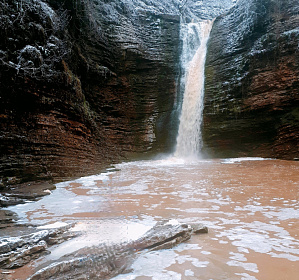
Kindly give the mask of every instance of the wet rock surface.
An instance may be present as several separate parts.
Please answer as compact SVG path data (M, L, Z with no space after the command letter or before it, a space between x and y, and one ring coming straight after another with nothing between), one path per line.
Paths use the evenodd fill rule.
M16 214L14 212L7 210L0 209L0 226L1 230L6 227L14 223L18 218Z
M33 182L29 183L25 183L16 185L14 187L8 188L4 188L4 189L0 191L0 207L5 207L18 204L25 203L27 202L36 200L46 195L47 195L51 194L51 190L53 190L57 187L51 183L47 182Z
M1 87L0 110L0 188L29 181L57 179L93 174L103 169L107 164L138 152L164 151L169 150L174 141L169 135L174 126L171 113L176 99L180 49L179 32L180 20L189 21L197 17L202 19L216 16L228 9L234 1L229 0L189 1L153 1L143 0L101 1L84 1L70 0L61 2L55 0L39 1L35 0L21 1L10 1L0 2L0 35L3 39L0 43L0 73Z
M130 266L136 257L136 253L140 254L142 251L168 249L173 247L191 238L191 234L193 233L193 229L188 224L173 223L170 221L165 221L159 223L137 240L130 242L111 246L107 245L90 248L85 248L73 254L64 257L64 259L48 266L40 270L28 279L34 280L37 279L66 279L66 277L73 279L109 279L119 274L129 271ZM200 224L198 227L202 227Z
M298 15L299 7L298 1L291 0L283 1L270 0L246 1L241 0L228 13L216 19L209 42L206 69L205 103L203 133L206 151L208 154L223 157L247 155L251 156L274 157L288 159L297 158L299 153L298 138L299 125L298 108L299 101L298 88L299 66L298 45L299 35L298 31L299 21Z
M73 50L74 44L67 30L70 23L70 12L62 6L55 11L48 2L31 0L29 1L9 1L1 2L1 24L0 31L2 39L0 45L1 52L0 67L1 86L0 127L0 187L18 184L28 181L43 180L48 180L54 177L71 177L78 173L84 174L101 168L105 165L108 148L101 139L101 134L95 125L94 118L83 95L80 79L68 68L67 61L71 60L75 55Z
M78 234L73 232L67 232L73 226L69 225L65 225L58 228L51 229L47 230L37 230L36 232L26 235L14 237L4 237L0 238L0 267L3 269L11 269L21 267L44 254L47 254L47 250L49 246L60 243L74 237Z

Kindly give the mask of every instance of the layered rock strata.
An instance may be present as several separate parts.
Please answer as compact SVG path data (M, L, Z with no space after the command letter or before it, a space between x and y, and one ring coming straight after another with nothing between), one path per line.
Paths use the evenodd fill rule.
M45 279L63 279L67 278L72 279L97 279L110 279L119 274L128 272L137 255L143 253L154 250L169 249L177 245L190 239L192 234L208 233L208 228L200 224L193 224L193 228L187 224L173 224L172 221L163 221L158 223L150 230L137 240L120 244L95 246L91 248L85 248L67 256L63 259L41 269L29 278L30 280Z
M137 154L169 150L173 138L171 113L176 99L180 48L179 34L180 20L189 21L199 18L211 18L221 13L232 4L233 0L186 1L122 0L105 1L69 0L64 1L52 0L8 0L0 3L0 91L0 187L35 180L80 176L97 172L111 161Z
M299 9L298 1L292 0L281 1L277 0L241 0L228 13L216 19L209 42L206 69L205 102L203 132L206 154L223 157L232 156L257 156L290 159L299 158L299 96L298 92L299 84L299 19L298 15Z
M22 236L14 237L0 238L0 269L11 269L21 267L30 262L31 260L39 258L43 254L45 254L47 249L54 244L58 244L75 237L79 234L68 230L73 226L69 225L65 225L60 227L52 229L46 230L40 230L30 234Z
M144 9L135 12L135 6L129 7L112 2L108 4L104 1L68 1L62 6L60 1L31 1L5 1L1 6L1 42L0 50L1 62L0 153L0 173L2 186L24 182L22 181L78 176L96 172L112 161L124 156L128 153L143 152L151 149L156 140L155 126L159 118L160 127L165 127L176 91L177 62L179 39L179 16L163 14Z

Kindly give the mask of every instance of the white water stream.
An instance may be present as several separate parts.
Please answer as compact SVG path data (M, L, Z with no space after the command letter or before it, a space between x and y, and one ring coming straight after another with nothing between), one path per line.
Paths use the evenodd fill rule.
M204 86L204 73L208 39L214 21L207 20L199 23L190 23L181 27L181 35L183 42L182 58L181 62L184 74L182 78L182 82L184 85L184 94L177 141L175 156L180 157L198 157L202 147L201 127L203 108ZM195 43L199 43L199 46L194 56L192 58Z

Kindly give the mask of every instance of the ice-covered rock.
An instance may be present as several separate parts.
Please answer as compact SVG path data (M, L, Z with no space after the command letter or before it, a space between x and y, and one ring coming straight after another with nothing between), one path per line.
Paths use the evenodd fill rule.
M229 12L217 18L214 24L209 43L206 67L206 82L204 120L203 132L207 154L223 157L249 156L278 157L288 159L292 159L299 154L298 137L298 78L299 74L298 47L298 28L299 22L298 18L299 4L297 0L240 0Z
M23 266L32 260L37 258L47 250L48 246L59 243L74 237L79 233L67 231L73 226L68 224L62 223L56 223L58 224L49 225L44 227L45 229L26 235L14 237L4 237L0 238L0 267L6 269L21 267Z
M87 279L109 279L125 271L129 268L136 256L136 252L138 254L152 250L170 249L177 245L190 239L193 232L191 226L171 220L172 221L163 221L158 223L141 237L135 241L114 245L105 245L82 249L77 252L72 254L61 260L46 267L41 269L29 278L30 280L45 279L54 279L56 280L68 278L73 279L81 279L83 274Z
M182 1L178 0L113 0L109 1L97 0L91 1L18 0L1 2L0 29L0 74L2 93L0 111L1 120L0 127L1 132L0 147L11 147L0 151L0 178L17 177L16 182L44 179L79 176L96 173L113 160L131 155L137 152L145 153L164 152L170 151L175 141L178 117L172 110L177 98L177 81L180 73L179 60L181 50L180 23L212 18L228 10L235 1L231 0Z

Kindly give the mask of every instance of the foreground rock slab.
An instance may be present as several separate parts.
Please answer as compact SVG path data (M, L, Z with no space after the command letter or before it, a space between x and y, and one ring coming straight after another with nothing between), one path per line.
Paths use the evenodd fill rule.
M134 241L116 245L110 246L103 245L98 247L86 248L75 253L67 256L63 259L44 268L35 273L29 280L47 279L51 280L68 279L109 279L119 274L126 272L136 257L137 253L144 252L151 250L169 249L177 245L190 239L193 233L207 232L207 228L200 224L191 226L187 224L183 224L172 221L165 221L157 224L140 238Z
M14 185L0 190L0 207L6 207L14 205L21 204L25 203L29 201L34 201L39 199L43 197L44 196L51 194L51 191L55 189L55 185L49 182L45 182L39 181L38 182L34 182Z
M39 257L43 254L46 254L49 246L60 243L73 237L75 237L77 233L67 231L73 226L67 224L57 228L47 229L42 230L26 235L16 237L0 238L0 268L11 269L21 267L30 262L30 261Z

